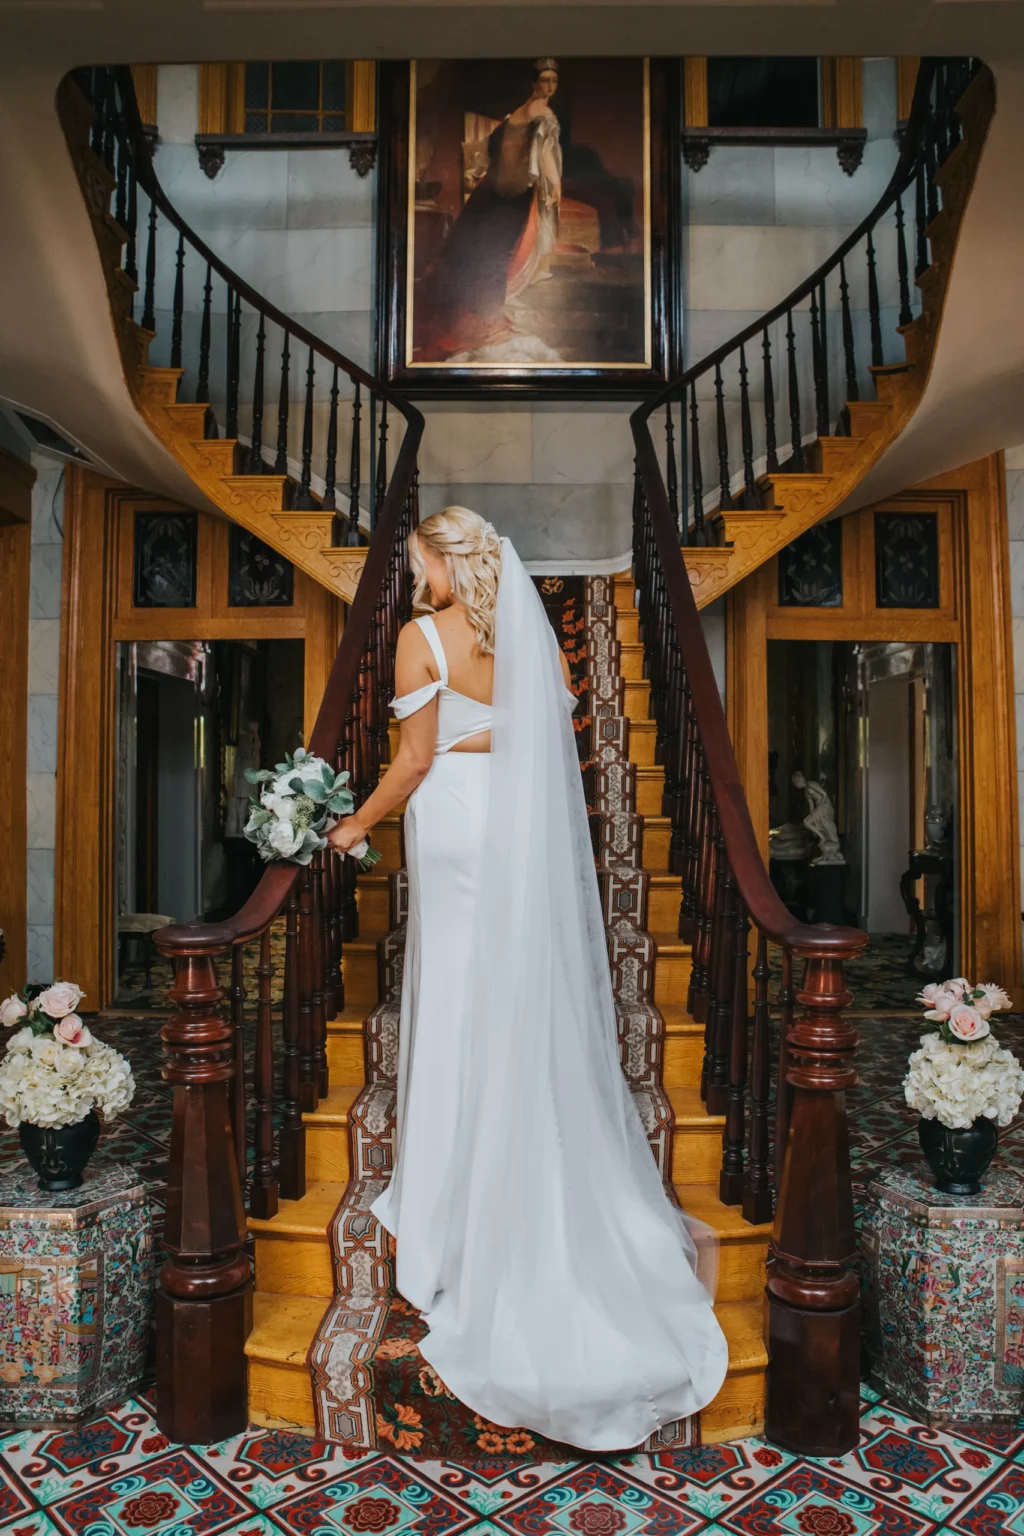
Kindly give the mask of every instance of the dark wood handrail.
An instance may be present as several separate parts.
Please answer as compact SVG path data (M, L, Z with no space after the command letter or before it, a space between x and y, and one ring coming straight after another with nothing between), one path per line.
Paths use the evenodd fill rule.
M162 188L153 165L151 139L144 131L139 112L130 67L118 66L114 71L124 110L127 130L131 141L140 185L152 201L192 247L231 288L254 309L319 355L394 407L411 423L420 414L405 399L393 393L359 365L280 310L250 285L213 251L178 213Z
M912 182L922 148L922 135L927 116L930 92L938 60L923 58L920 65L910 116L903 134L899 157L887 187L871 210L821 265L772 308L698 361L682 374L644 402L634 414L633 420L648 416L667 401L675 398L695 380L712 370L775 322L812 295L845 258L874 227Z

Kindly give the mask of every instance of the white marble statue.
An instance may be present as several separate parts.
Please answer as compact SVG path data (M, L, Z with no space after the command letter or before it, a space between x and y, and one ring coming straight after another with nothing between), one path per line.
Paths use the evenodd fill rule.
M811 861L813 865L845 865L846 861L841 851L832 802L821 783L807 780L798 769L792 776L793 785L804 792L810 807L809 813L804 819L803 824L816 840L820 848L819 856Z

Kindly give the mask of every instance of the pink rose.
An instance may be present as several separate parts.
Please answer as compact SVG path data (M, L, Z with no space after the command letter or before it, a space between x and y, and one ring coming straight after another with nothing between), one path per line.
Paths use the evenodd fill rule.
M932 1022L944 1022L951 1011L960 1002L960 995L945 989L945 984L928 984L919 996L919 1000L928 1004L924 1017Z
M73 983L59 982L52 985L38 996L37 1001L39 1007L53 1019L60 1019L74 1011L84 996L80 987Z
M1008 1010L1012 1008L1012 1001L1004 989L993 983L979 983L974 992L983 994L982 998L975 997L975 1005L986 1019L994 1011Z
M72 1013L65 1016L57 1023L54 1029L54 1037L65 1045L85 1048L92 1040L91 1032L78 1016Z
M962 999L965 993L971 990L970 984L966 978L961 977L948 980L941 984L943 990L952 993L954 997L958 1000Z
M951 1011L948 1018L948 1027L956 1039L966 1042L978 1041L989 1034L989 1025L978 1009L959 1002Z
M26 1004L15 994L13 994L0 1003L0 1022L5 1027L12 1027L27 1015L28 1010Z

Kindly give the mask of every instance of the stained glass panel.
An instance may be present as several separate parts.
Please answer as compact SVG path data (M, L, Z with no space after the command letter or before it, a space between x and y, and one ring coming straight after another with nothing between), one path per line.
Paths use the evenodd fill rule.
M779 605L784 606L821 607L843 607L842 552L842 521L837 519L812 528L784 549L779 556Z
M293 602L293 565L249 531L234 523L231 528L228 581L228 605L234 607L292 606Z
M937 608L939 604L939 586L937 518L935 513L876 513L874 519L876 582L876 605L881 608Z
M137 607L190 608L196 606L197 514L172 512L136 513L134 525L134 558L133 603Z

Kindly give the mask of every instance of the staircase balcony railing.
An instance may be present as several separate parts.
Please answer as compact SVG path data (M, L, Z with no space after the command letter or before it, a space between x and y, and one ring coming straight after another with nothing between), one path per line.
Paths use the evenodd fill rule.
M972 75L970 60L924 60L896 174L875 209L822 266L778 305L633 413L636 453L633 565L652 712L657 722L657 758L665 767L664 813L671 818L670 869L680 877L679 936L693 945L688 1010L707 1029L702 1089L708 1111L726 1116L719 1195L753 1223L775 1219L767 1291L768 1373L766 1423L768 1437L803 1454L839 1454L857 1443L861 1314L844 1094L856 1081L856 1030L845 1013L852 1001L843 966L865 949L867 936L853 928L796 922L772 885L752 823L681 544L710 542L714 535L704 514L697 424L699 379L713 377L717 410L721 507L734 505L722 395L723 367L738 371L743 431L743 475L738 504L761 506L762 486L753 474L746 348L758 340L765 358L764 420L769 474L778 467L768 327L786 320L792 463L805 467L792 316L798 304L810 301L817 430L826 433L831 420L827 352L822 329L826 283L840 283L848 396L858 398L846 271L851 252L864 245L869 279L872 366L882 366L876 271L879 221L893 215L902 324L911 318L903 197L912 188L917 206L917 273L927 279L929 231L941 216L939 170L960 139L955 107ZM677 504L671 402L689 404L692 420L692 522ZM668 457L663 475L649 420L665 407ZM769 988L772 949L782 954L775 1031ZM755 964L749 973L749 929L755 930Z
M247 1250L246 1211L269 1219L281 1200L302 1197L306 1174L304 1115L327 1093L326 1023L344 1008L343 945L359 935L353 860L315 854L309 866L272 863L239 913L227 922L170 926L159 934L159 950L175 963L174 1012L163 1026L164 1078L174 1088L163 1263L156 1297L158 1422L172 1440L210 1442L242 1429L248 1420L244 1346L251 1315L251 1261ZM157 180L128 69L94 69L76 77L93 104L91 147L110 194L109 222L123 248L123 288L131 313L136 305L141 252L141 339L147 343L156 328L160 239L172 247L169 366L182 371L184 298L188 269L198 269L203 293L194 388L206 437L234 440L237 472L276 478L294 508L335 511L341 390L349 391L351 439L347 514L334 518L335 544L360 544L361 408L380 409L369 502L372 531L360 579L307 748L349 774L357 805L373 789L388 753L388 710L398 629L412 613L405 540L418 521L416 460L424 422L420 412L263 298L208 247L176 212ZM289 479L289 373L293 348L304 354L305 386L299 483ZM280 342L276 445L269 463L263 437L265 363L272 335ZM256 339L246 386L252 405L252 435L246 447L237 443L243 320ZM318 458L313 452L317 373L329 382L326 436ZM390 476L386 464L389 409L404 420L404 435ZM225 292L223 344L217 360L211 343L216 287ZM210 406L212 378L221 382L222 422ZM247 997L247 954L255 959L256 999ZM274 937L283 925L283 958L278 965ZM254 1037L253 1067L248 1078L246 1044Z

